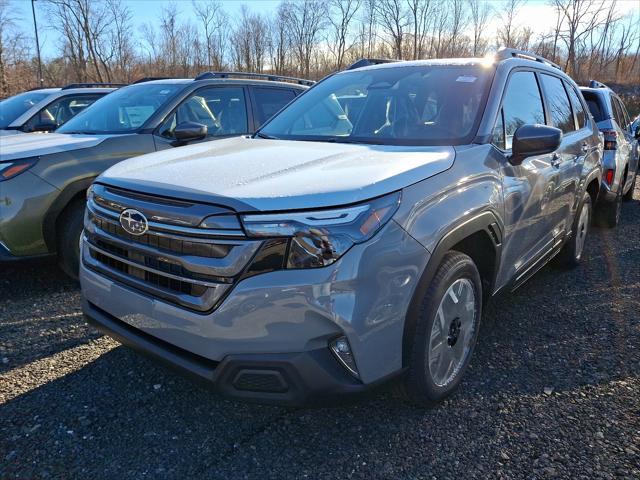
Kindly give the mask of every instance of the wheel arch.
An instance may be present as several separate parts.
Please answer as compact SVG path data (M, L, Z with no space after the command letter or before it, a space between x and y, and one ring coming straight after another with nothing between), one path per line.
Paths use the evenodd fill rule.
M64 188L47 211L43 220L43 236L48 249L51 253L55 253L57 249L56 240L57 234L58 220L69 204L78 198L84 198L86 191L96 178L95 176L91 176L73 181L66 186Z
M455 250L467 254L473 259L477 266L483 283L483 296L486 298L492 294L500 264L503 235L499 220L493 212L485 211L461 223L450 230L439 240L430 257L413 294L405 320L402 344L402 361L403 367L407 366L410 358L411 340L414 335L422 301L433 279L442 260L448 251Z

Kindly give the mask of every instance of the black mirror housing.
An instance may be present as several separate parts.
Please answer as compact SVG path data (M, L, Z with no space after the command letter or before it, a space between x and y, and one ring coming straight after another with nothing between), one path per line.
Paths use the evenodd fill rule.
M173 133L176 140L181 143L185 143L191 141L199 140L203 139L207 136L208 130L207 126L196 122L186 121L188 122L183 122L177 125L174 130Z
M558 128L537 124L526 124L521 126L515 131L512 143L512 154L509 161L512 165L520 165L524 159L531 156L547 154L557 150L561 143L563 135L562 131Z

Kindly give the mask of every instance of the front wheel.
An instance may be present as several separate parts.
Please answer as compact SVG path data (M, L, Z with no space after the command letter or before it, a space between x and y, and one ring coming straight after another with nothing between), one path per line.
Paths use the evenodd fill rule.
M58 221L57 236L57 249L58 263L61 269L72 279L77 280L79 272L79 248L80 238L83 228L83 222L85 203L84 199L79 199L72 202L64 211L61 215Z
M572 226L572 234L570 238L564 246L558 257L558 261L563 265L569 267L573 267L578 265L582 258L592 216L592 202L590 194L585 192L581 201Z
M451 394L458 386L467 368L477 340L482 308L482 286L478 269L470 257L459 252L451 251L445 255L422 302L415 327L415 333L412 339L408 371L400 386L400 391L405 398L413 403L429 405L442 400Z

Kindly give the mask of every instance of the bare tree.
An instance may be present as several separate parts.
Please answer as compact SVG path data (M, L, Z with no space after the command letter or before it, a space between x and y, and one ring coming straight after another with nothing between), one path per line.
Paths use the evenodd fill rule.
M209 0L205 2L197 2L194 0L193 5L194 11L204 31L204 41L206 50L207 66L216 70L220 70L224 61L223 56L224 41L228 18L221 5L218 0Z
M18 81L18 76L10 80L9 70L18 70L18 65L26 65L28 50L26 46L26 37L18 30L17 25L18 17L13 6L10 6L8 0L0 0L0 98L6 97L13 89L25 85L11 84Z
M133 35L132 20L132 14L128 7L124 5L121 0L108 0L107 4L113 19L112 29L110 33L110 41L112 46L115 75L121 80L128 82L132 80L132 63L134 62L135 56L132 39Z
M423 57L425 53L427 37L429 25L429 20L432 15L432 9L434 2L431 0L407 0L409 12L409 17L412 30L413 49L412 54L412 59L418 59Z
M474 57L483 54L487 46L487 42L484 36L484 32L488 25L489 15L491 11L489 4L483 0L468 0L469 4L470 16L473 29L472 50L472 54Z
M353 46L349 44L350 40L350 28L355 15L361 5L361 0L331 0L329 3L329 22L331 30L329 38L329 49L334 52L336 59L335 66L336 70L342 68L347 51Z
M524 4L526 0L509 0L500 6L500 15L501 24L497 34L497 44L504 46L517 48L518 31L518 27L516 23L519 11Z
M399 59L403 59L403 43L405 35L405 29L408 24L406 12L403 9L401 0L378 0L376 7L378 17L383 31L388 35L390 44L392 48L394 56Z
M324 27L327 14L325 2L320 0L303 0L296 2L287 1L288 5L285 11L287 14L287 23L291 36L292 47L295 53L303 75L309 76L311 68L311 60L314 50L317 46L320 34Z
M606 11L605 6L605 0L553 0L555 6L560 20L557 24L561 26L559 29L559 37L565 44L567 51L565 66L569 73L574 75L579 76L576 51L580 42L594 29L599 27L603 21L602 12Z

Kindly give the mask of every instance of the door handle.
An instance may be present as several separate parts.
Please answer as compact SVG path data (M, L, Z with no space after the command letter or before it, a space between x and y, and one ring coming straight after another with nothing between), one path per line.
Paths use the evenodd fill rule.
M560 157L557 153L553 153L551 157L551 162L550 160L551 165L555 167L559 167L561 161Z
M589 150L589 145L585 142L584 142L581 147L581 149L583 153L587 153Z

